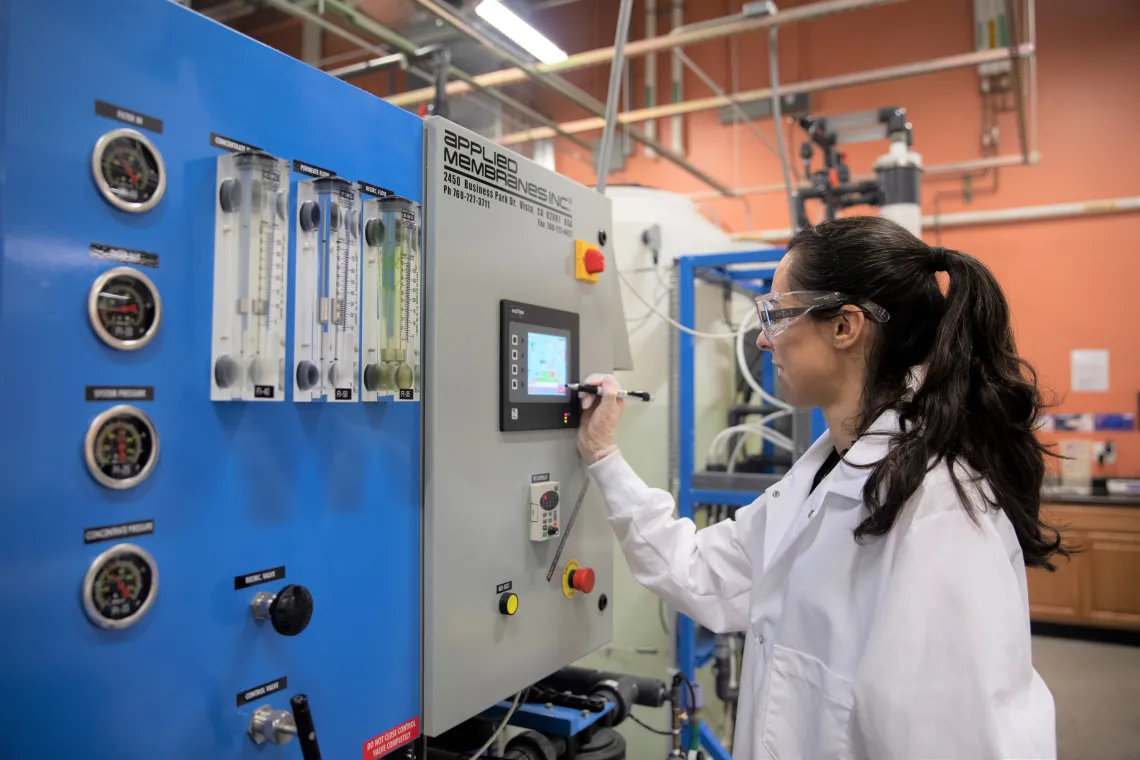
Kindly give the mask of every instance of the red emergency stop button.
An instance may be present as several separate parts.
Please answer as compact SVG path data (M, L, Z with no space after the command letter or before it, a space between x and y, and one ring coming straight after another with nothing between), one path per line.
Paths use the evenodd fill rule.
M595 572L590 568L579 568L570 571L568 580L571 587L576 590L588 594L594 589L595 583Z
M605 271L605 261L604 254L596 248L591 248L584 253L584 266L587 274L596 275Z

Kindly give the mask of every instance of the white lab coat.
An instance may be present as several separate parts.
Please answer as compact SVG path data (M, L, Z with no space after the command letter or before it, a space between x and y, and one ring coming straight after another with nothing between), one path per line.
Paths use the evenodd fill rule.
M943 463L929 473L886 536L855 542L852 531L866 515L861 494L869 472L841 461L809 496L812 480L833 446L825 433L784 477L731 520L697 531L692 521L674 519L674 501L667 492L648 488L617 452L589 467L608 504L610 520L634 577L670 604L716 633L746 632L733 758L795 760L929 760L1043 759L1056 757L1053 696L1032 666L1025 567L1013 527L1003 512L978 510L976 523L966 514ZM853 463L875 463L886 453L886 436L860 437L845 457ZM897 429L897 415L889 413L872 425L872 432Z

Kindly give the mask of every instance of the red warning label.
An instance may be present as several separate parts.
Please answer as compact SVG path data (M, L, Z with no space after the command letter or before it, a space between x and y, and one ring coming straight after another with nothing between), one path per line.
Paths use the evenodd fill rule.
M363 760L375 760L405 745L418 738L420 732L419 725L419 718L416 717L388 731L365 742L363 746Z

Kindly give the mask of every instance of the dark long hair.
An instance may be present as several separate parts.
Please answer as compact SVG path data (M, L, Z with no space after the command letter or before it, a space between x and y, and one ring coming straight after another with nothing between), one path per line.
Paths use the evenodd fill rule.
M903 429L892 433L887 456L873 467L862 496L870 514L856 529L855 538L884 535L893 527L904 505L933 466L945 460L965 509L977 519L954 465L964 463L990 487L976 491L989 507L1004 510L1015 529L1027 566L1053 567L1049 559L1056 553L1068 554L1058 533L1040 520L1040 491L1045 472L1045 456L1056 456L1035 436L1035 425L1044 406L1033 368L1017 353L1007 301L996 279L982 263L965 253L929 246L900 226L879 216L838 219L796 232L789 244L792 258L788 275L797 289L841 292L851 297L851 303L870 300L886 309L890 318L879 325L868 355L867 375L855 430L861 435L884 411L897 410ZM925 379L913 395L907 393L911 369L925 367ZM944 297L936 275L940 270L949 273L949 289ZM815 319L830 319L839 309L813 311Z

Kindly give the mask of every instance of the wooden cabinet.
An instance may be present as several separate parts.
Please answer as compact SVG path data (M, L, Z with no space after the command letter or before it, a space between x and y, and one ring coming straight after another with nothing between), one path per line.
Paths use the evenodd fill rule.
M1065 533L1067 543L1080 545L1082 551L1068 560L1056 559L1057 571L1050 573L1041 569L1029 569L1028 582L1031 619L1035 621L1063 623L1105 627L1140 629L1140 507L1118 507L1047 505L1042 508L1043 518L1052 525L1068 529Z

